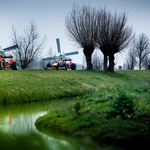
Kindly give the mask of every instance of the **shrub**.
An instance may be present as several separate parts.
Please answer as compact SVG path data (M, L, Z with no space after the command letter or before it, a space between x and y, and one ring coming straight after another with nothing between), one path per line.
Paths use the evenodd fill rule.
M135 115L135 111L137 111L136 105L134 104L133 99L132 97L124 93L121 93L116 99L113 104L113 105L110 110L110 112L106 115L110 117L111 116L124 119L130 118L134 113Z

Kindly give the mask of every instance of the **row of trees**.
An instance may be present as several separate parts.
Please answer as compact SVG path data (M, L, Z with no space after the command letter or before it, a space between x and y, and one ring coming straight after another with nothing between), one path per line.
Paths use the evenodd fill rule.
M89 7L91 6L84 6L80 8L75 5L74 5L72 10L70 14L66 17L66 24L67 32L71 40L72 40L78 44L82 49L83 47L83 52L86 58L87 65L87 69L92 69L93 67L91 62L91 56L94 51L94 49L98 47L101 51L103 53L104 59L104 70L107 71L113 72L115 63L114 62L114 55L122 50L129 45L130 41L132 41L133 36L132 35L132 28L128 26L127 25L127 17L126 13L120 14L121 15L117 15L116 11L115 13L111 13L104 8L102 9L97 10L94 8ZM107 63L109 59L109 64L107 64Z
M133 38L133 40L130 45L129 49L127 49L128 51L123 67L124 69L133 70L135 69L135 67L139 69L139 70L143 69L146 70L150 70L150 44L148 36L144 33L141 33L140 35L136 37L135 35ZM92 56L92 59L93 69L102 69L103 65L103 61L102 54L100 51L96 50L96 52L95 50Z

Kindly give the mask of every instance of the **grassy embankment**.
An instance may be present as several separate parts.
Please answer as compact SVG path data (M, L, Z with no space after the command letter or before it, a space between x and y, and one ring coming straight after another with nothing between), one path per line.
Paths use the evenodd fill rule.
M78 73L69 72L61 71L55 71L35 70L20 70L16 71L8 70L4 70L0 71L0 104L21 103L28 102L32 102L46 100L50 100L60 98L70 97L74 96L81 95L88 92L90 88L83 84L85 83L80 82L80 78L79 80L77 80L78 76ZM81 78L85 78L83 76L83 74Z
M80 137L89 136L94 139L101 142L102 141L108 144L114 144L123 145L127 147L131 144L147 144L150 140L150 76L150 71L118 71L115 73L105 73L101 71L33 71L29 70L19 71L6 71L1 71L0 80L1 84L0 91L0 104L15 103L30 102L42 100L50 100L58 98L70 97L70 101L75 97L74 103L70 105L64 110L52 111L37 120L36 125L39 129L45 128L73 136ZM121 101L125 100L125 104L114 103L119 99ZM120 113L117 106L122 108ZM121 92L126 94L120 96Z

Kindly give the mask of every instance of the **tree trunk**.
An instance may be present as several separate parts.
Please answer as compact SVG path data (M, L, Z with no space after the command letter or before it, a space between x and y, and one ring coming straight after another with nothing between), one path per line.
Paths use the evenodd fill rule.
M107 55L104 55L104 71L108 72L107 71Z
M93 66L91 62L91 55L87 55L89 56L86 56L86 60L87 68L88 70L92 70Z
M110 72L114 72L114 64L115 66L114 59L115 59L114 54L110 55L109 56L109 64L108 71Z
M25 65L21 65L21 69L24 69L22 70L26 69L26 66Z
M140 66L142 66L141 59L140 57L139 62L139 69L140 71L142 67Z
M25 61L21 61L21 67L23 70L26 69L28 65L27 61L23 60Z
M91 60L91 56L94 50L94 48L91 48L83 50L83 52L86 58L87 69L90 70L94 69L93 68L93 66L91 62L92 58Z

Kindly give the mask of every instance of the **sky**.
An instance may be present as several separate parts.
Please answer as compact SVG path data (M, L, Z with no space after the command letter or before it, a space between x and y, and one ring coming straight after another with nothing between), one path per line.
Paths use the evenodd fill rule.
M12 27L13 25L18 34L22 34L24 29L28 26L33 19L37 25L38 31L42 39L46 35L47 39L45 43L45 47L43 51L43 57L45 57L49 49L52 49L53 52L57 52L56 38L60 38L61 51L66 52L75 51L79 51L79 54L77 56L73 56L73 61L77 62L82 63L83 54L82 49L73 42L69 40L66 33L65 20L66 17L72 9L74 2L78 6L82 6L83 4L93 6L91 7L101 8L105 7L112 12L116 11L118 14L126 12L128 18L127 25L131 26L133 30L137 36L142 33L144 33L150 38L150 0L0 0L0 46L3 48L11 46L11 35ZM116 54L116 61L122 65L124 57L124 53Z

